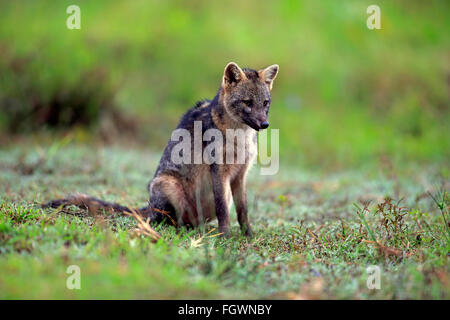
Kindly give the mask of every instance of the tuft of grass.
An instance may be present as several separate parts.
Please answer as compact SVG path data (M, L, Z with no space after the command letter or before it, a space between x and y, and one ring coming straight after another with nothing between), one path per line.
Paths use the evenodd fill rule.
M449 209L450 203L448 195L448 192L445 190L439 189L434 197L429 191L428 193L435 203L437 207L438 207L442 217L443 225L444 227L447 231L448 238L450 238L450 230L449 213Z

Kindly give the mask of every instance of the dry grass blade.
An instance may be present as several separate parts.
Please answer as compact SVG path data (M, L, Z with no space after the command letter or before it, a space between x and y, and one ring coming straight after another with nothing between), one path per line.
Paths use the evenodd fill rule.
M162 210L156 208L152 208L152 210L163 214L167 217L168 217L171 222L174 226L178 226L178 225L175 220L171 217L168 211Z
M177 222L172 218L168 211L159 209L158 208L148 207L143 210L140 210L141 214L145 214L153 212L157 212L162 214L166 216L171 222L174 226L178 226Z
M307 227L307 231L317 242L318 240L318 236L308 228Z
M218 233L210 235L209 234L213 232L216 228L214 228L212 229L204 235L200 236L197 239L193 238L189 239L191 240L191 244L190 246L195 248L200 247L203 245L202 240L206 238L212 238L218 236L219 236L223 233Z
M153 242L155 242L161 238L160 234L155 231L150 225L149 222L149 218L147 218L144 222L144 220L141 215L138 214L134 209L130 209L132 213L124 212L124 213L135 218L136 219L138 223L138 227L133 230L139 235L143 235L151 238Z

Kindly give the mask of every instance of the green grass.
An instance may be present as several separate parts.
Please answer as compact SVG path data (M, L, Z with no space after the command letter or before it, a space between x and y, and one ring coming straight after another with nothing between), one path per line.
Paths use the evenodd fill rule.
M233 208L232 213L232 239L204 236L218 233L213 222L203 230L190 231L167 226L154 226L162 237L156 244L148 238L133 233L136 222L133 218L106 215L102 218L89 216L85 211L73 208L62 211L40 208L39 203L77 191L130 205L142 205L147 199L145 186L155 170L160 155L143 149L122 146L108 147L62 142L47 144L22 140L19 145L0 149L0 299L136 298L140 299L177 298L254 298L437 299L449 299L449 252L450 248L448 218L448 171L439 166L390 168L373 166L359 171L338 171L326 174L297 167L282 166L277 176L265 177L259 175L257 167L252 170L248 186L250 219L256 235L251 240L241 237ZM71 264L81 267L81 290L66 289L66 270ZM377 264L381 270L381 290L368 290L366 267ZM385 201L386 196L396 200ZM431 192L436 202L426 192Z

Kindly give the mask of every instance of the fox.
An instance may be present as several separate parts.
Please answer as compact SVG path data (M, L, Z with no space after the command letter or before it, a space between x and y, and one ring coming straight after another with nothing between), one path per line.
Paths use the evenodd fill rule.
M233 200L235 205L237 216L241 231L247 237L251 237L253 233L249 222L246 189L246 177L257 156L257 132L269 128L268 120L273 83L279 71L279 66L274 64L257 71L250 68L241 68L234 62L230 62L225 67L220 87L213 99L201 100L183 115L176 130L185 130L193 137L196 123L200 123L202 135L209 129L217 130L224 135L223 147L214 151L223 155L231 148L235 153L231 155L234 160L238 152L242 152L244 161L218 161L184 162L174 161L173 156L178 142L171 139L164 150L160 161L153 178L148 184L149 199L147 205L141 208L132 208L115 203L108 202L83 194L75 194L63 199L52 200L42 205L45 208L57 208L71 205L90 210L106 210L118 213L127 213L136 212L154 223L169 223L190 228L197 227L217 218L219 235L230 238L230 209ZM191 144L191 154L205 151L213 142L203 138L198 149ZM245 134L244 144L239 144L233 135L227 135L227 130L242 130Z

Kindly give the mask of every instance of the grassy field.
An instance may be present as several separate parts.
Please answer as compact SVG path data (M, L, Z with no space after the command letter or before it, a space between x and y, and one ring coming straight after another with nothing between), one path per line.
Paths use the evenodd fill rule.
M324 174L299 168L283 166L277 176L261 177L257 167L252 170L248 186L250 218L256 234L250 241L240 235L234 209L232 215L232 239L216 238L216 223L209 224L202 230L189 231L168 226L153 226L162 237L155 244L150 238L133 231L136 226L135 218L105 215L91 216L85 211L73 207L63 211L41 209L39 203L77 191L133 206L145 203L147 195L145 186L155 170L159 155L139 148L88 146L61 140L48 147L38 143L28 144L24 141L0 151L0 298L29 298L33 299L62 298L157 298L275 298L298 299L322 298L381 299L449 299L449 199L444 190L449 188L448 170L438 166L410 167L397 170L390 167ZM81 272L81 290L66 289L67 269L69 265L79 265ZM370 290L367 286L367 266L378 265L381 271L381 288Z

